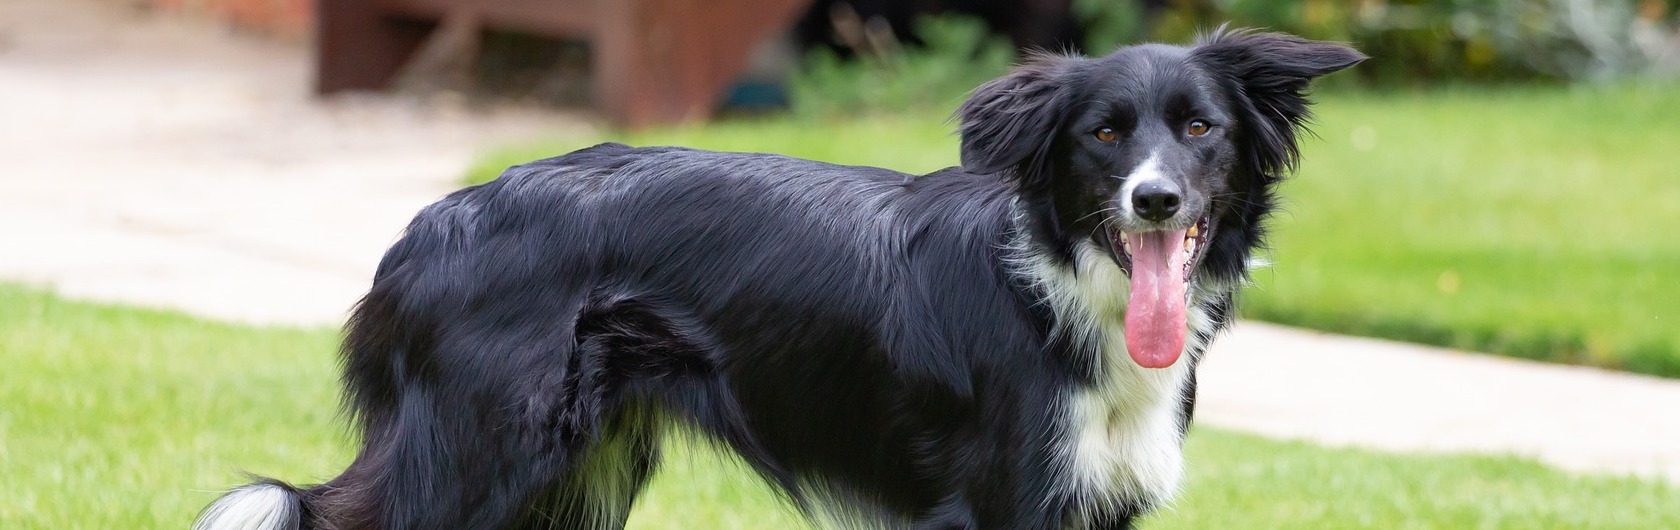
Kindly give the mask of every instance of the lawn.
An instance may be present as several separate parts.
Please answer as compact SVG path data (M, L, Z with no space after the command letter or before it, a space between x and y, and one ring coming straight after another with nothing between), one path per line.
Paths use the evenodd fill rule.
M1322 141L1311 144L1301 175L1287 186L1291 214L1279 219L1273 269L1259 276L1260 288L1249 300L1249 316L1299 325L1680 377L1680 239L1671 232L1680 222L1680 91L1671 86L1592 90L1514 90L1328 99L1322 113Z
M1274 220L1273 267L1258 272L1243 305L1248 317L1339 332L1385 337L1552 361L1588 364L1680 378L1680 238L1670 233L1680 222L1680 91L1671 85L1614 87L1469 89L1378 94L1336 93L1321 97L1317 137L1305 140L1302 170L1286 186L1286 211ZM611 139L639 145L674 144L722 150L765 151L843 163L875 165L920 173L957 163L956 141L943 113L957 102L944 108L906 116L830 122L777 119L593 138L556 139L489 153L468 177L471 182L493 178L505 166Z
M353 447L336 415L335 331L239 327L169 313L71 302L37 291L0 285L0 458L0 529L185 528L195 513L221 489L243 482L242 470L303 482L327 479L347 464ZM1174 509L1148 519L1143 528L1680 528L1680 488L1634 479L1568 475L1525 460L1504 457L1391 455L1269 440L1198 427L1189 439L1189 485ZM633 529L712 528L779 529L797 526L792 515L738 467L710 453L679 446L632 517Z

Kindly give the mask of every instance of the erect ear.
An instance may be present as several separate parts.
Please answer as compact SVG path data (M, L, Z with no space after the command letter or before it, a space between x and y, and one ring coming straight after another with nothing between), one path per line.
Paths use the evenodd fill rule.
M1007 171L1025 187L1034 188L1048 184L1048 157L1054 138L1067 112L1071 96L1065 82L1067 71L1080 59L1064 56L1041 54L1033 56L1006 76L981 85L956 112L960 120L961 160L965 169L979 173L998 173Z
M1193 59L1233 89L1232 97L1253 141L1251 154L1260 171L1271 177L1294 168L1298 157L1296 134L1310 118L1309 101L1305 94L1311 79L1353 66L1366 59L1365 55L1343 44L1308 40L1291 35L1226 29L1222 28L1202 38L1192 52Z

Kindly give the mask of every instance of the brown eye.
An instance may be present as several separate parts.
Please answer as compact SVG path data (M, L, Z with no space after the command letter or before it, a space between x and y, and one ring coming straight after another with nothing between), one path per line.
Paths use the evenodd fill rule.
M1206 135L1211 129L1211 124L1205 120L1197 119L1189 122L1185 131L1191 136L1198 137Z
M1117 138L1117 133L1114 129L1107 127L1103 127L1094 131L1095 138L1102 142L1114 142Z

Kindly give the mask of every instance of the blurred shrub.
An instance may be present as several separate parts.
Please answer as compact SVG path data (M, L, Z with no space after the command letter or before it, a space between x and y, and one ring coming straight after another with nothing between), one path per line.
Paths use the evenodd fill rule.
M1669 71L1680 70L1680 34L1676 18L1680 3L1673 0L1074 0L1074 9L1087 31L1086 52L1099 56L1120 46L1147 40L1184 43L1223 23L1288 32L1311 38L1351 42L1373 58L1348 76L1335 76L1331 84L1361 80L1380 85L1409 85L1456 81L1606 80L1649 72L1667 60ZM974 87L1005 72L1017 56L1006 39L988 33L985 24L976 18L949 15L921 19L916 26L925 46L880 46L880 51L845 61L827 49L813 49L789 83L795 115L808 117L855 116L920 109L948 112Z
M1087 49L1097 54L1145 38L1180 43L1228 21L1242 27L1261 27L1313 38L1351 42L1375 59L1355 71L1366 79L1388 84L1405 84L1449 80L1485 81L1539 79L1592 80L1615 78L1646 72L1666 56L1680 55L1680 39L1675 20L1677 6L1671 0L1155 0L1075 0L1077 11L1090 29Z
M1085 30L1085 48L1088 54L1097 55L1105 54L1120 46L1148 39L1145 11L1137 0L1074 0L1073 10Z
M936 109L948 113L976 86L1005 72L1017 56L1006 39L989 34L984 23L972 17L945 16L920 19L917 24L917 33L926 44L918 47L884 46L886 51L845 61L826 48L817 48L810 53L789 83L795 114L810 117L834 117L922 109Z

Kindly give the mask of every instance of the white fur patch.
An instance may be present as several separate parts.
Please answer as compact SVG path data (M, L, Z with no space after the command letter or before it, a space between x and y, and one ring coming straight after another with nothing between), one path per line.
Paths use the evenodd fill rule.
M252 484L233 490L210 505L192 526L192 530L297 530L301 525L298 499L294 498L292 493L279 486L271 484Z
M1144 183L1167 179L1161 168L1159 152L1152 152L1146 160L1134 169L1125 179L1119 194L1119 201L1122 212L1126 217L1133 219L1137 218L1131 199L1136 189Z
M1150 506L1168 502L1177 494L1183 471L1180 413L1193 355L1199 355L1214 327L1213 319L1197 301L1211 294L1194 288L1188 316L1189 334L1185 355L1168 368L1150 369L1137 365L1127 353L1123 330L1130 280L1105 252L1088 242L1076 246L1074 270L1054 264L1040 253L1024 250L1025 242L1016 244L1015 265L1041 287L1057 318L1056 331L1084 344L1098 345L1098 358L1088 359L1098 377L1096 384L1074 389L1066 398L1063 415L1072 435L1060 450L1069 487L1087 516L1092 510L1132 503Z

